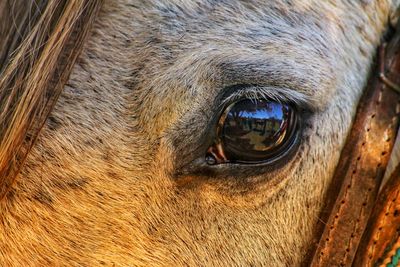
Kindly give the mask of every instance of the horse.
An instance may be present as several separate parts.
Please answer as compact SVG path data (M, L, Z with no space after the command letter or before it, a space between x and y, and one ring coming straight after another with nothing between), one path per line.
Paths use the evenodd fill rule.
M132 0L4 1L0 5L0 266L300 266L308 256L331 180L374 60L377 46L398 17L398 0L323 1L315 0L232 1ZM250 143L232 141L218 142L228 133L235 140L239 123L232 114L243 110L240 105L254 109L254 103L270 107L270 111L282 107L275 115L281 139L270 135L262 145L269 153L261 153Z

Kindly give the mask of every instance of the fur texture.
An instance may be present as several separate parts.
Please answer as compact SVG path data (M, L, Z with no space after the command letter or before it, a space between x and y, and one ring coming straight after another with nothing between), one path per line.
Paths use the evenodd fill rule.
M46 266L50 265L111 266L299 266L306 255L326 191L348 132L377 47L387 27L387 23L397 4L389 1L345 1L296 0L252 1L114 0L105 2L89 39L57 104L49 118L16 183L0 205L0 266ZM190 167L203 158L209 140L205 136L214 129L212 125L227 89L236 84L256 85L252 93L296 101L303 111L300 146L294 156L275 168L231 166L216 166L210 173L194 173Z
M2 200L12 185L40 131L63 88L69 76L92 23L98 12L102 1L87 1L75 0L67 2L61 1L32 1L26 6L26 1L12 1L4 0L0 6L0 14L2 18L0 30L0 37L2 37L0 44L0 72L1 76L0 84L0 201ZM13 18L10 23L9 17Z

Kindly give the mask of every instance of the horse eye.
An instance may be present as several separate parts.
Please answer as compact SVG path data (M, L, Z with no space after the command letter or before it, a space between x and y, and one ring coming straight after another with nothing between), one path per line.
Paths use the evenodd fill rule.
M280 158L288 152L295 142L298 130L298 121L296 111L292 106L264 99L257 100L241 99L227 107L220 118L217 129L217 137L212 146L208 150L206 156L206 162L211 165L222 163L259 163L270 162Z

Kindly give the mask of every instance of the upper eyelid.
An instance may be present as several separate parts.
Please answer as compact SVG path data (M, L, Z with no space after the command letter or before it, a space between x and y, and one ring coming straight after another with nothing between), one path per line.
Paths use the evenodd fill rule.
M254 100L261 99L269 99L281 103L292 103L299 107L304 108L311 110L315 109L311 103L310 99L304 94L300 92L291 89L279 87L269 86L247 85L236 85L231 87L237 87L237 89L232 91L228 96L223 98L220 105L220 108L225 106L239 99L243 98L254 99Z

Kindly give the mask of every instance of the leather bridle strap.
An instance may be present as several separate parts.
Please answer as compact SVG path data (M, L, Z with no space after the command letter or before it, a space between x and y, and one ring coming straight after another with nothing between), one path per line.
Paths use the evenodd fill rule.
M387 46L381 45L378 59L378 63L368 82L367 88L360 101L354 124L346 142L328 193L326 205L320 219L327 223L319 227L322 233L310 266L349 266L353 264L356 253L365 230L370 226L368 222L376 201L383 176L396 138L398 127L398 118L400 107L400 94L393 89L400 83L400 30L398 30ZM369 242L365 236L365 243Z
M400 258L400 166L399 164L380 193L378 200L374 208L366 230L359 246L353 266L373 266L377 265L382 266L386 266L393 262L393 266L397 266ZM394 257L397 257L397 264L395 261Z

